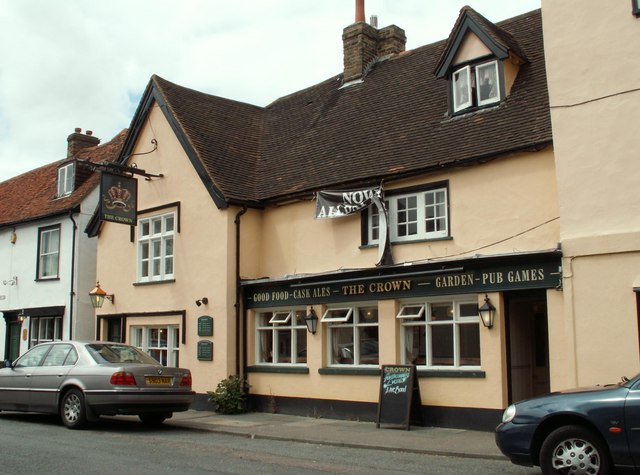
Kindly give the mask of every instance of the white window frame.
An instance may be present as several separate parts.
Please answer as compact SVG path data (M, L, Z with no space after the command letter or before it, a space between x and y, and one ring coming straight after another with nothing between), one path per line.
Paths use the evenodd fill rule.
M482 78L482 70L492 68L495 80L494 91L494 95L483 100L481 97L481 88L479 82L476 88L477 100L478 106L482 106L495 103L500 101L499 75L498 62L496 61L492 61L475 66L475 75L476 81L479 81L479 78Z
M70 163L63 165L58 168L57 179L57 198L63 197L69 195L74 191L75 183L75 162L70 162Z
M467 65L452 72L451 81L451 95L453 103L452 111L455 113L476 107L479 108L500 102L502 95L501 91L500 68L498 60L494 59L489 61L485 61L474 65ZM491 67L495 80L495 91L493 95L482 100L479 80L483 75L483 71Z
M29 346L30 348L38 344L42 343L62 340L62 316L44 316L42 317L30 317L30 339Z
M444 298L440 297L426 300L408 302L403 304L396 317L401 320L401 364L415 364L419 367L423 368L445 370L479 370L481 366L481 358L478 365L461 364L461 337L460 330L463 325L477 325L478 331L478 352L481 348L480 335L481 322L476 310L474 315L462 315L462 306L474 305L477 310L478 302L475 295ZM432 337L433 329L439 326L452 326L452 343L453 359L451 365L443 365L433 364L433 352ZM407 343L411 333L416 328L420 328L425 344L425 359L424 363L412 361L408 357ZM431 309L433 305L446 305L450 303L453 313L451 319L443 320L431 320ZM409 314L403 314L403 310L408 307L414 308L422 305L424 310L419 317L415 313Z
M130 328L130 338L131 344L153 357L157 359L167 367L179 367L180 335L180 329L178 325L132 325ZM165 337L166 345L159 344L162 340L158 338L158 344L152 346L152 332L165 333ZM158 359L157 354L165 355L165 357ZM166 360L163 363L162 359Z
M284 310L262 310L256 314L255 364L260 365L269 365L306 366L308 355L302 356L297 353L304 348L299 348L299 335L303 335L306 340L304 346L305 353L308 347L308 341L307 328L304 322L304 318L306 314L306 308L295 308ZM278 349L280 345L280 332L288 332L290 333L290 353L286 361L280 361L280 352L273 349ZM263 336L268 339L271 345L269 354L267 355L263 346ZM289 315L284 319L282 315ZM268 318L267 323L262 323Z
M386 200L389 218L390 242L395 243L445 238L449 236L449 201L448 190L446 186L419 191L389 196ZM375 207L370 207L368 215L368 244L379 244L380 232L374 234L375 224L379 221L378 212ZM401 212L407 213L406 209L399 211L398 202L406 199L415 198L416 202L415 215L407 221L399 222L399 216ZM399 235L398 228L404 223L415 224L416 232ZM445 222L441 229L437 229L427 232L428 222L435 223ZM430 204L428 197L433 197L433 204ZM438 201L438 197L443 198Z
M37 280L46 280L59 278L60 267L59 262L60 247L61 229L59 225L49 227L39 228L38 233L38 253Z
M137 234L138 239L137 248L137 280L140 283L175 279L175 247L176 225L176 212L165 213L165 214L138 219Z
M472 86L471 69L468 65L453 72L452 77L452 85L453 107L454 112L457 112L469 108L473 105ZM465 97L460 97L462 93Z
M320 321L326 324L327 338L327 344L328 366L333 367L343 367L362 366L369 367L373 366L378 367L380 359L378 352L377 363L371 363L363 362L361 347L362 343L365 339L360 339L360 332L369 328L376 328L378 332L376 343L379 351L380 336L379 331L379 314L374 322L360 321L360 311L375 310L376 314L379 310L375 304L369 303L367 304L358 304L348 307L340 307L328 308ZM350 329L352 333L353 348L350 350L352 362L347 362L336 360L341 357L344 349L338 348L339 344L335 342L335 332L344 329ZM333 312L343 313L347 309L346 314L336 317L331 317Z

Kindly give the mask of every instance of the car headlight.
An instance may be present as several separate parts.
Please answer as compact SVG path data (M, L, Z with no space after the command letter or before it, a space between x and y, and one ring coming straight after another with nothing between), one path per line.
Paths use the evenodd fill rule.
M511 421L515 418L516 414L516 406L512 404L512 405L508 406L503 413L502 420L503 424Z

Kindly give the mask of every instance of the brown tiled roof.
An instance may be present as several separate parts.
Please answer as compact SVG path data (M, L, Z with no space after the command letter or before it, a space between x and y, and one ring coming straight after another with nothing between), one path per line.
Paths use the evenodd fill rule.
M541 12L537 10L500 23L487 33L520 49L529 61L522 65L509 97L498 106L455 117L448 116L447 80L438 80L433 73L446 45L444 41L428 45L375 64L362 83L342 88L341 75L275 101L264 109L208 95L175 85L156 76L151 79L174 118L206 170L208 176L227 201L267 202L328 188L376 182L425 173L493 157L550 143L552 139L543 47ZM480 17L477 21L489 21Z
M99 173L86 174L86 180L80 180L74 192L65 197L56 198L57 188L57 168L69 159L64 159L41 167L0 183L0 227L11 226L65 213L77 208L85 197L98 185ZM127 133L126 129L117 134L110 142L98 146L81 149L73 158L94 162L113 161L117 158Z

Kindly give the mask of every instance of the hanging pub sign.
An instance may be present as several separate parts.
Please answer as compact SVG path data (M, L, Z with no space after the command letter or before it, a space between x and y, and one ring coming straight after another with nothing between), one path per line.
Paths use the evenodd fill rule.
M101 176L100 197L100 220L135 226L137 218L137 181L135 178L102 172Z

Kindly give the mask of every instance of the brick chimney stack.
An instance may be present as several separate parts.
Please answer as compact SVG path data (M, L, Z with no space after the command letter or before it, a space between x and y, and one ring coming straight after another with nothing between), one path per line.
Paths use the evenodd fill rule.
M405 51L406 37L404 30L394 25L389 26L379 30L365 22L364 0L356 0L356 22L343 30L343 61L344 67L343 84L363 79L368 69L376 59L385 57Z
M92 131L88 130L83 135L81 128L75 128L74 133L70 134L67 139L68 144L67 151L67 158L72 158L79 150L84 148L98 145L100 143L100 139L92 135Z

